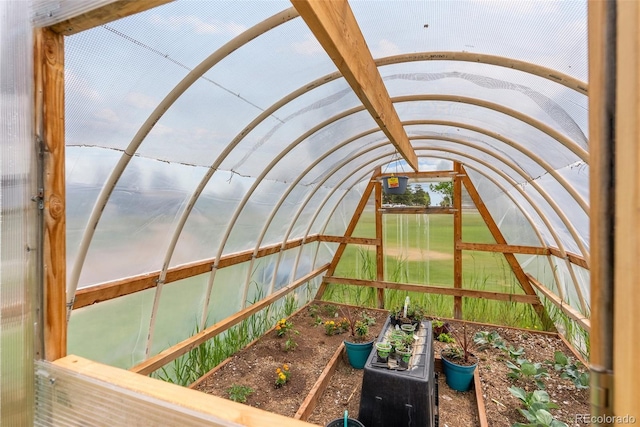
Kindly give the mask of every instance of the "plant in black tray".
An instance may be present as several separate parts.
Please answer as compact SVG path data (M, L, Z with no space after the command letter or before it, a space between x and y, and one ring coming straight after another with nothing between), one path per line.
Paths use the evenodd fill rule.
M466 330L466 324L463 324L462 340L459 336L452 328L451 333L454 337L454 343L451 343L448 347L441 351L441 356L443 368L447 384L453 389L459 391L467 391L471 386L478 359L471 351L472 341L468 338Z
M404 347L400 346L402 347L396 348L396 357L398 365L401 368L407 369L409 367L409 363L411 358L412 352L410 348L405 346Z
M383 341L382 342L378 342L375 344L377 353L377 361L380 363L386 363L388 362L388 358L391 352L392 348L391 344L389 342Z

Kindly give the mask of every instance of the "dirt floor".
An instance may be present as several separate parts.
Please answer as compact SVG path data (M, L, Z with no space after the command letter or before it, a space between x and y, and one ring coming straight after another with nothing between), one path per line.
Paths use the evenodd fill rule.
M226 398L230 397L229 388L233 386L248 386L254 391L247 396L246 404L293 418L329 361L345 338L346 334L327 336L323 325L316 322L335 319L334 306L326 310L323 305L318 307L314 317L307 306L289 319L291 331L280 338L274 329L249 347L233 356L191 387L197 390ZM468 336L472 336L476 331L497 332L507 345L525 350L522 356L546 369L549 376L542 379L550 398L560 407L551 411L554 417L572 426L581 426L575 422L576 414L589 414L589 389L577 389L571 381L561 378L549 361L553 361L555 351L559 350L568 356L573 356L562 340L555 336L507 328L472 324L467 327ZM510 359L504 351L489 346L486 350L474 349L479 358L478 369L488 425L492 427L510 427L516 422L527 423L518 410L523 405L507 390L512 385L531 391L537 388L533 380L508 378L510 370L505 362ZM345 410L355 418L359 410L363 370L352 369L343 353L326 390L307 420L312 423L323 426L335 419L343 416ZM447 387L444 374L438 376L439 392L439 426L466 427L480 426L475 391L457 392ZM370 331L372 337L378 335L388 316L386 311L365 310L376 322ZM286 384L276 387L277 371L286 364L290 374ZM461 324L450 320L450 324L459 337L462 332ZM444 344L434 340L434 353L438 356ZM286 350L287 339L293 339L295 349Z

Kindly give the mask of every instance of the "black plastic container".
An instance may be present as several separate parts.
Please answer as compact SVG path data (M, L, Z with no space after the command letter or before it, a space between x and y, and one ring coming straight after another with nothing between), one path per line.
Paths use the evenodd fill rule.
M430 321L423 321L417 334L419 338L408 369L394 369L377 363L377 356L374 351L369 357L364 368L362 390L358 420L367 427L437 427L437 402L432 329ZM388 318L377 341L383 341L385 336L393 326Z

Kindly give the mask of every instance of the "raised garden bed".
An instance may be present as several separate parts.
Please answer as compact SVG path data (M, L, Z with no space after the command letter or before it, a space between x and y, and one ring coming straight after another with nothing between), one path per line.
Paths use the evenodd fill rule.
M363 371L350 368L342 348L345 335L326 336L323 324L318 324L307 306L289 318L292 329L299 332L288 334L296 343L295 350L285 351L286 336L278 337L274 329L248 347L225 361L191 386L196 390L230 399L229 390L231 386L245 386L254 391L246 396L246 404L283 415L304 420L322 426L343 415L346 409L354 418L358 415ZM453 391L446 385L443 375L439 375L439 423L450 427L489 426L511 427L515 422L527 422L518 410L523 404L508 391L509 386L517 386L532 392L537 386L527 378L511 379L507 375L510 371L505 362L510 359L505 352L493 347L477 352L480 358L474 388L464 393ZM523 347L525 356L533 362L542 364L553 359L556 350L575 358L571 351L557 335L486 325L468 324L468 332L471 336L477 331L496 331L507 344L516 348ZM589 414L589 394L587 389L576 389L572 382L562 378L551 366L543 365L548 367L549 377L544 379L546 391L559 408L551 411L556 418L574 426L575 414ZM377 336L388 315L386 310L365 309L366 314L377 321L371 328L371 333ZM282 369L285 364L289 370L288 380L282 387L276 387L276 369ZM323 321L330 318L331 311L325 311L326 304L318 304L318 315ZM436 357L444 344L434 341ZM449 321L454 330L460 327L459 322ZM436 372L440 370L439 362L436 358ZM481 387L482 393L476 393Z

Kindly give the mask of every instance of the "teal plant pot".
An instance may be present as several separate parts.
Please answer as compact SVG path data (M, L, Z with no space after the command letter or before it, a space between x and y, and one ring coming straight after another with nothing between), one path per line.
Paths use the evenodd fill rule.
M356 343L345 341L344 342L348 359L351 366L356 369L363 369L368 357L373 349L373 340L365 343Z
M446 377L446 382L448 386L454 390L463 392L469 390L473 381L474 373L478 363L470 366L465 366L454 363L441 356L443 372Z
M327 424L326 427L342 427L346 425L348 427L364 427L364 426L359 420L351 418L347 418L347 421L345 425L345 420L344 418L340 418L332 421Z

